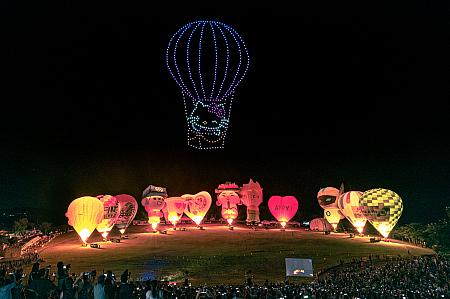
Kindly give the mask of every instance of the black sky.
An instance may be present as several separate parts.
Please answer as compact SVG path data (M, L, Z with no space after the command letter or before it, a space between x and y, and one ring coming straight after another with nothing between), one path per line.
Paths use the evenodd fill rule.
M128 193L137 197L148 184L167 186L170 196L205 190L212 192L218 184L230 179L241 185L251 178L258 180L264 188L265 202L272 194L296 195L300 200L300 216L306 216L321 213L314 196L321 186L339 186L342 180L349 189L365 190L376 187L390 188L403 197L405 204L404 222L435 220L443 215L442 207L450 203L450 147L448 134L449 62L449 8L423 2L369 6L328 6L319 3L304 5L298 8L261 6L257 7L205 7L157 8L154 4L58 2L22 2L6 1L1 3L2 69L7 78L2 81L0 172L0 199L3 207L21 207L36 205L61 218L70 200L83 195ZM225 150L205 152L187 148L183 105L179 90L166 69L164 62L165 49L172 34L185 23L201 19L212 19L222 21L234 27L246 41L251 59L249 73L237 90Z

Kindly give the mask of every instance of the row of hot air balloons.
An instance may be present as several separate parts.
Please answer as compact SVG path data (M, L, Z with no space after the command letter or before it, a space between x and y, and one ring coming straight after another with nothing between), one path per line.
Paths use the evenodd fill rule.
M371 223L378 232L386 238L394 227L402 214L403 208L403 202L400 196L393 191L381 188L371 189L365 192L357 191L351 191L345 192L342 184L340 190L333 187L327 187L319 190L317 197L319 204L324 210L324 218L336 229L337 226L341 219L347 218L359 233L362 233L367 221Z
M126 194L114 195L116 196L106 195L100 195L96 197L88 196L81 197L76 199L71 202L65 215L68 219L68 224L72 226L79 235L83 242L86 243L86 241L95 229L106 239L115 225L123 235L136 215L138 207L136 200L131 196Z

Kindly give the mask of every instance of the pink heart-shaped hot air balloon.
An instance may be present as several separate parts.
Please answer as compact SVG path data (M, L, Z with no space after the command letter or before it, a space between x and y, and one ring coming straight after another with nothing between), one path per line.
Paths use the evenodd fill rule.
M281 224L284 227L289 220L294 217L298 209L298 203L297 199L293 196L271 196L268 202L269 209L272 214Z

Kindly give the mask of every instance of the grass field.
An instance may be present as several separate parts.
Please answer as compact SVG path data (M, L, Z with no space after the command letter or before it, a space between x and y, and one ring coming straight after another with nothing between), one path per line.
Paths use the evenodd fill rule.
M101 271L111 270L119 276L125 269L129 269L133 279L160 278L165 277L175 281L182 281L182 271L189 270L192 284L209 283L243 283L246 270L252 270L254 281L259 283L267 279L271 281L282 281L285 277L284 257L312 258L315 271L338 264L340 259L349 260L355 257L366 257L370 255L407 255L409 250L412 255L433 254L432 250L413 246L405 243L389 242L370 243L368 237L349 238L348 235L335 233L328 235L318 232L306 231L302 229L288 229L284 232L277 229L260 229L255 231L244 227L236 227L232 231L221 225L208 225L203 231L188 225L186 231L167 229L167 234L152 233L150 227L144 226L130 227L127 233L129 238L120 243L102 242L99 234L95 231L88 241L100 244L101 248L80 247L81 241L75 232L68 233L55 238L42 250L41 255L46 262L42 265L52 264L54 268L58 261L72 264L71 272L77 273L94 269ZM112 236L119 235L117 231L113 230Z

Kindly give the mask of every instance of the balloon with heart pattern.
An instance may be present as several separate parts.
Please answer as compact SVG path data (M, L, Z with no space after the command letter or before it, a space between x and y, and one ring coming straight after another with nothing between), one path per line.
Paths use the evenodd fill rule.
M164 216L166 220L167 221L172 223L175 229L177 223L178 223L182 216L186 207L186 202L185 198L181 197L170 197L165 199L166 204L163 210Z
M298 209L298 203L297 199L293 196L271 196L268 202L269 209L272 214L280 223L283 228L284 228L289 220L294 217Z
M190 194L185 194L181 196L186 200L186 207L184 213L190 218L199 226L204 217L208 211L211 205L212 201L211 195L207 191L202 191L194 195Z

